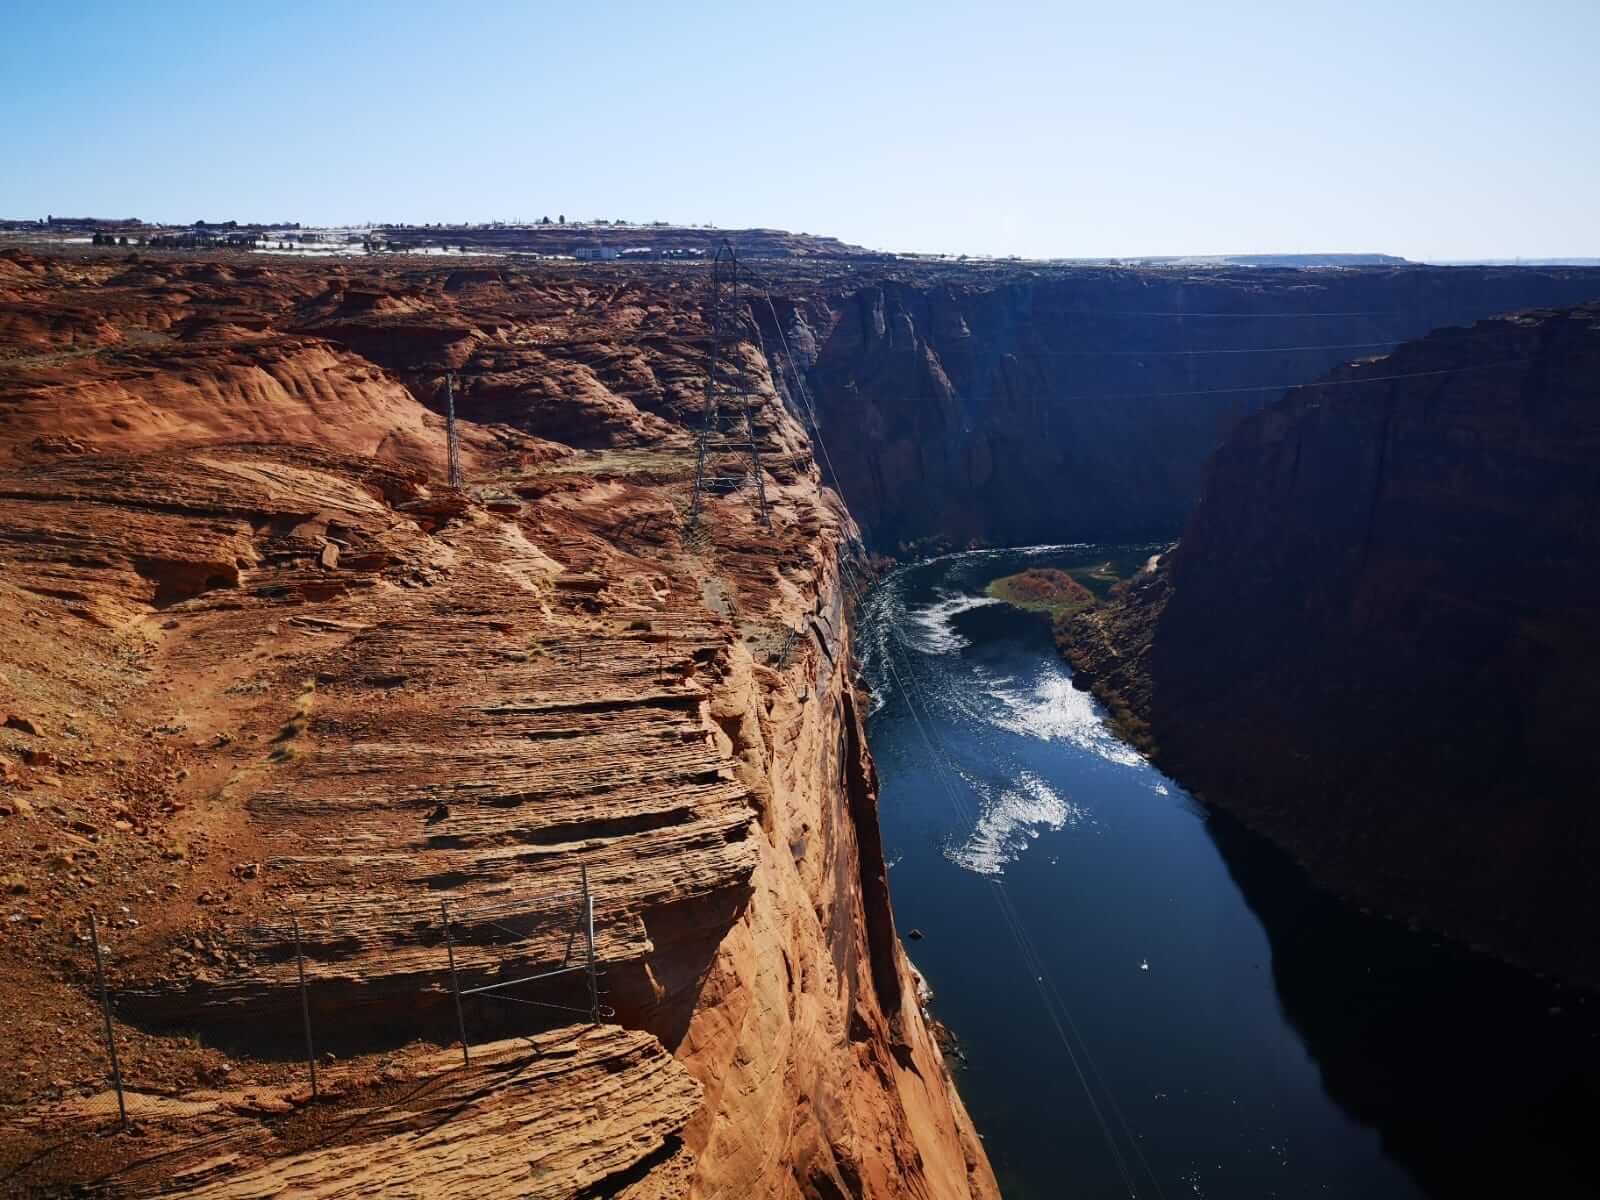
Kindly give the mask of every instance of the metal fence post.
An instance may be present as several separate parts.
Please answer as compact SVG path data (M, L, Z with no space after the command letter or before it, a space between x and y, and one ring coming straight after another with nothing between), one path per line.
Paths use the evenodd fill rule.
M571 958L577 935L584 919L583 902L580 896L580 904L574 915L574 922L570 930L561 965L566 968L571 962Z
M102 948L99 940L96 915L92 910L89 915L97 978L104 1018L106 1036L114 1083L117 1096L120 1125L125 1128L128 1122L108 991L105 975Z
M453 941L450 929L450 920L446 901L441 900L440 905L448 956L450 973L462 1050L464 1065L470 1066L470 1058L465 1028L460 991L453 950Z
M299 923L297 916L293 916L292 923L307 1056L312 1097L316 1098L318 1094L318 1085L312 1029Z
M583 907L587 954L587 966L586 970L590 999L591 1024L598 1025L600 1021L596 964L593 897L590 891L586 864L582 864L582 875Z

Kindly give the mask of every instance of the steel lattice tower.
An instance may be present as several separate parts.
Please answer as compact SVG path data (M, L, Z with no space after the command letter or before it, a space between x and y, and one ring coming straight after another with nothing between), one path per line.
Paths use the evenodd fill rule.
M447 373L446 383L447 391L447 473L449 486L458 489L464 487L464 478L461 466L459 439L456 425L454 395L455 372Z
M740 341L742 304L738 261L731 245L725 238L712 263L708 312L710 335L702 426L698 434L694 488L688 521L691 531L698 525L706 495L731 493L753 483L760 523L769 528L771 524L764 484L755 417L763 402L732 355L733 347Z

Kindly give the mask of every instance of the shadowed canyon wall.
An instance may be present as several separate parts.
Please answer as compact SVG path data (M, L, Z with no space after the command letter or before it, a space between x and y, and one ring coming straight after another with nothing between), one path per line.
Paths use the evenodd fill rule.
M1007 544L1174 536L1198 496L1205 458L1240 417L1276 399L1284 387L1314 380L1339 363L1384 353L1408 338L1508 311L1600 299L1600 271L1406 267L1306 271L1048 270L907 278L838 291L783 316L791 349L807 364L828 451L853 514L873 543L885 550L926 539Z
M1175 552L1113 607L1076 617L1068 629L1072 663L1178 778L1294 853L1320 882L1370 905L1589 983L1600 982L1595 930L1600 920L1600 817L1593 802L1600 752L1600 374L1600 308L1584 307L1494 320L1435 332L1376 364L1345 368L1244 420L1212 459L1203 495ZM1351 388L1345 382L1390 374L1412 377Z

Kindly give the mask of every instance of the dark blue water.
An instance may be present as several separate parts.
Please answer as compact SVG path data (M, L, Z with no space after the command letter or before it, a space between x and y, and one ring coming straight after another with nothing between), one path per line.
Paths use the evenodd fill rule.
M1540 1196L1598 1194L1593 1134L1600 1133L1600 1003L1343 907L1312 889L1279 853L1200 805L1108 733L1091 698L1073 688L1043 618L983 598L984 583L1023 568L1140 560L1147 550L1085 547L967 553L902 568L877 586L862 611L861 652L877 701L868 732L882 780L881 816L898 925L935 992L931 1010L957 1033L966 1059L957 1076L1007 1197L1409 1197L1479 1195L1481 1186ZM916 698L916 721L896 680Z

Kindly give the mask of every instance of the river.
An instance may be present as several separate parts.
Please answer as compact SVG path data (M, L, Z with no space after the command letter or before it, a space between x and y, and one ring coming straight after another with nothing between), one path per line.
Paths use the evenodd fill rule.
M881 820L898 928L935 994L931 1010L959 1036L957 1079L1009 1200L1054 1200L1058 1197L1359 1197L1370 1200L1482 1194L1480 1185L1544 1196L1594 1194L1600 1002L1343 906L1310 888L1283 855L1193 799L1113 736L1054 650L1046 619L985 598L986 582L1027 567L1141 563L1150 547L1046 547L952 555L896 569L873 589L861 610L859 648L874 701L867 731L881 777Z

